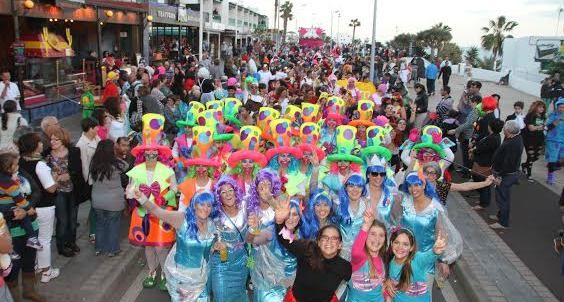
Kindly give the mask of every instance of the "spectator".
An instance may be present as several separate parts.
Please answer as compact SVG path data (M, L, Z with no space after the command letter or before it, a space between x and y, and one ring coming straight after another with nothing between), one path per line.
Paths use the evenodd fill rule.
M28 126L28 123L17 110L17 105L15 101L11 100L6 100L3 105L3 112L1 116L0 139L0 152L18 152L18 151L13 141L14 135L19 126Z
M435 96L435 83L439 71L437 66L434 64L429 64L426 68L425 76L426 76L427 83L426 83L428 95L431 96L431 95Z
M446 86L448 86L451 74L452 74L452 70L450 61L448 61L448 57L443 63L440 69L440 71L438 77L440 79L442 75L443 79L443 87Z
M166 97L164 93L161 91L161 87L164 85L162 81L159 79L154 79L151 83L151 96L153 96L157 101L162 102L164 101Z
M56 126L60 125L58 119L54 116L45 116L41 121L40 125L41 131L39 134L42 142L43 144L43 148L44 150L50 147L50 139L48 135L46 133L47 129L52 126Z
M108 112L106 116L109 120L108 126L108 139L111 139L115 141L118 137L126 136L125 121L120 102L118 98L112 98L108 98L104 106Z
M220 64L221 63L219 59L215 59L213 62L213 65L210 66L209 69L210 74L213 79L218 79L225 75L222 67Z
M514 113L506 117L506 122L510 120L516 120L518 123L521 130L525 128L525 124L524 121L525 115L523 112L524 107L524 103L522 101L518 101L513 104L514 109Z
M20 159L19 164L22 175L29 175L28 180L32 188L33 193L30 200L34 205L37 215L37 219L39 230L39 241L43 247L42 251L37 251L37 267L41 274L41 282L45 283L59 276L60 270L51 266L51 242L53 234L55 219L55 203L57 186L52 174L51 168L42 160L43 146L40 136L35 133L29 133L24 135L19 139L18 144L20 152Z
M8 100L13 100L16 102L18 111L21 110L20 101L21 95L17 84L10 81L11 76L9 71L3 71L0 75L0 105L3 109L4 103Z
M538 160L540 153L544 146L544 133L546 118L546 109L543 101L536 101L532 103L528 112L524 119L525 127L523 130L523 137L526 153L526 161L521 166L523 173L526 174L529 182L534 182L531 173L533 163Z
M57 196L55 200L56 211L55 214L57 219L56 228L56 238L58 253L66 257L72 257L81 250L76 243L76 236L78 195L84 187L84 177L82 173L82 165L80 157L80 149L70 146L70 140L68 131L60 127L50 127L47 133L51 139L51 148L45 151L47 163L53 172L54 178L57 184Z
M93 156L90 174L93 182L92 191L92 206L96 214L96 233L95 254L99 255L106 252L108 257L113 257L117 255L121 252L119 245L120 237L120 229L122 212L125 208L124 190L129 178L125 175L128 165L125 161L116 156L117 151L112 140L104 140L99 143Z
M449 111L454 108L453 107L454 100L453 99L450 95L451 89L449 86L445 85L441 88L441 99L437 105L436 107L436 111L439 117L439 123L441 122L448 117Z
M418 83L414 85L415 91L416 93L416 97L414 101L416 108L415 112L412 112L412 114L415 114L415 118L414 127L417 128L422 128L427 117L428 105L428 96L423 85Z
M520 134L520 129L517 121L508 121L504 127L504 134L505 138L502 144L494 154L492 162L492 171L496 178L495 196L497 205L499 209L497 215L490 215L489 218L497 222L490 224L491 228L501 230L507 228L509 224L511 197L511 187L518 182L518 172L523 150L523 139Z
M466 168L471 167L472 163L471 159L469 157L470 140L472 136L473 132L473 127L475 122L478 118L478 112L476 107L481 101L481 96L474 95L470 101L470 106L472 109L470 113L462 124L454 130L449 130L447 135L456 135L460 143L462 153L462 157L463 165ZM456 170L462 173L468 179L469 175L466 170Z
M179 99L184 99L185 95L186 95L184 85L184 74L180 68L181 67L175 66L174 69L174 73L173 82L171 88L172 93L179 96L181 98Z
M139 90L140 101L142 102L143 114L152 113L163 114L163 110L164 108L163 104L152 95L151 96L150 91L148 87L142 86Z

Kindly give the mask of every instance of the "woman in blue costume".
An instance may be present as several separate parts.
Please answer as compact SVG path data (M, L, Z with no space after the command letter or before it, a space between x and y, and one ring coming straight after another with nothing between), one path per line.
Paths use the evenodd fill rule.
M305 211L303 220L301 225L300 230L304 239L314 240L316 238L318 230L327 225L332 224L337 225L338 220L335 214L334 205L332 198L324 189L318 189L310 195L310 199L307 203L307 207Z
M217 230L219 242L218 245L222 251L227 251L227 259L221 259L220 253L213 253L210 260L210 271L211 285L214 301L223 302L233 301L238 302L247 301L246 283L249 272L247 266L247 251L245 239L247 231L247 219L246 210L242 198L242 193L237 184L231 177L226 176L222 176L214 187L214 195L219 204L219 216L214 222Z
M296 258L291 254L278 242L275 224L271 223L262 229L260 234L253 236L252 241L255 248L254 258L255 260L255 266L251 273L251 277L253 281L254 289L253 301L258 302L282 302L286 294L288 288L292 286L295 278L297 263ZM290 214L281 233L284 238L291 241L301 238L299 234L299 226L302 217L299 200L295 199L290 199ZM257 226L259 222L256 217L249 217L249 225L253 226Z
M435 261L445 249L446 243L445 239L440 236L433 243L432 248L424 252L418 251L415 236L410 230L399 228L392 232L388 254L389 262L387 266L388 275L388 279L385 283L386 292L393 298L392 302L431 302L432 283L430 287L426 282L427 272L433 269Z
M351 261L351 251L353 243L358 234L363 223L363 216L369 201L366 197L366 180L360 175L354 174L346 179L343 187L339 193L339 197L340 203L337 208L339 219L339 225L342 235L342 247L340 255L344 260Z
M438 235L441 234L447 242L447 247L439 259L439 268L443 276L447 276L449 271L448 265L454 262L461 254L463 245L461 236L449 219L432 185L427 182L421 172L410 172L405 179L405 186L402 187L403 194L398 195L392 206L392 221L396 224L408 229L414 234L417 242L417 251L426 252L431 251ZM432 286L434 270L431 270L428 278L429 286Z
M217 216L217 207L213 194L208 191L197 192L192 199L186 213L177 211L166 211L147 201L146 196L140 192L138 188L130 186L128 192L133 191L133 195L148 212L174 227L176 231L176 243L170 251L163 269L166 276L168 292L172 301L193 302L206 302L210 300L207 285L209 272L208 261L214 242L215 226L212 219Z

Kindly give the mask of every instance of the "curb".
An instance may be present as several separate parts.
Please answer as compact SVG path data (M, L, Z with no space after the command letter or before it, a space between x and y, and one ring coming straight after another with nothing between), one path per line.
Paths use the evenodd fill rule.
M492 300L486 295L483 287L479 284L478 279L472 271L469 265L462 255L456 262L455 268L453 271L453 276L458 282L458 283L464 292L465 297L469 298L469 301L482 302L488 302Z

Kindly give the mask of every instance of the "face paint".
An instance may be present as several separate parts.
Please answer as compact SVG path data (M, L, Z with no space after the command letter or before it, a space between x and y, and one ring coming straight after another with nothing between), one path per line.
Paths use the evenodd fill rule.
M158 153L145 153L144 156L146 161L153 161L157 160L158 156Z

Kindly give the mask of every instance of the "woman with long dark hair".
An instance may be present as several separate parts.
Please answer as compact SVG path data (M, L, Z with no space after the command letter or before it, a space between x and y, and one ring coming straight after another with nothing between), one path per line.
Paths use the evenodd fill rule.
M411 114L415 114L414 128L422 128L427 117L428 105L428 94L426 93L425 86L421 84L417 83L414 87L416 93L416 97L414 101L416 108L415 112L411 112Z
M26 120L17 110L17 103L12 100L6 100L3 105L3 112L1 115L0 140L0 151L8 151L17 152L17 149L13 141L16 130L21 126L28 126L28 122Z
M103 140L98 145L92 159L90 169L90 178L93 182L92 189L92 207L96 214L96 239L95 244L96 256L106 252L109 258L115 256L120 252L119 242L120 240L121 213L125 207L124 190L128 180L124 173L127 168L127 163L115 156L115 143L111 140Z
M297 258L297 264L296 277L293 285L288 291L283 301L301 302L338 301L335 291L342 283L350 280L352 271L351 264L339 255L342 245L342 239L340 229L333 225L327 225L321 228L318 233L315 240L298 239L296 240L283 235L286 221L290 215L291 211L290 200L280 201L280 206L276 209L275 214L276 232L279 243L293 255Z
M544 146L544 131L546 120L546 108L544 102L540 101L536 101L532 103L528 112L524 119L525 127L523 130L523 139L527 157L525 162L521 166L524 174L526 174L529 182L533 181L531 173L533 163L538 160L541 150Z

